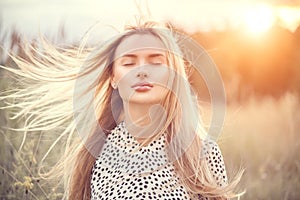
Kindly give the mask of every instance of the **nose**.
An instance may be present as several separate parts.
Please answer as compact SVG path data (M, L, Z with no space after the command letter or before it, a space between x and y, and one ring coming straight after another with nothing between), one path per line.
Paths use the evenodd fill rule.
M147 64L146 60L142 59L139 61L139 67L136 69L138 70L137 73L137 77L141 79L143 79L149 77L148 70L147 72L147 67L146 67L148 63Z
M139 78L144 79L142 78L147 78L148 77L148 73L144 71L138 71L137 76Z

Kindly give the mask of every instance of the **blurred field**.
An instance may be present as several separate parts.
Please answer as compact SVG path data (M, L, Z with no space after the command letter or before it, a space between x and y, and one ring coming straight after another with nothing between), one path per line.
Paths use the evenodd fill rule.
M227 117L225 124L224 131L221 137L221 145L229 173L234 172L237 168L239 162L245 169L245 173L241 182L241 188L245 188L247 192L242 199L300 199L300 140L299 136L300 124L300 113L298 112L300 108L299 100L296 95L287 94L278 99L267 97L260 99L251 98L247 103L230 105L228 108Z
M284 66L280 66L280 72L284 69L288 70L287 80L277 79L273 80L267 79L268 85L254 75L259 72L264 73L266 77L271 76L260 68L251 76L246 72L251 71L251 63L246 60L241 63L236 60L240 55L233 56L234 52L227 52L223 57L219 54L214 57L218 65L222 65L221 72L225 82L228 99L228 104L225 124L219 141L225 160L229 175L234 174L240 168L244 168L245 172L239 188L247 193L240 199L247 200L284 199L289 200L300 199L300 112L300 102L299 93L300 83L298 77L300 56L294 57L289 63L283 62ZM4 127L17 127L21 125L22 121L8 119L9 115L6 111L0 109L0 153L1 157L0 164L1 173L0 186L0 199L60 199L62 191L47 182L35 178L39 161L53 140L59 133L46 134L42 133L36 133L28 136L25 142L24 148L18 151L23 137L22 133L18 134L8 130ZM19 55L23 52L17 48L22 36L12 30L12 34L1 33L1 45L5 41L10 41L7 46ZM0 69L0 91L5 90L9 85L13 87L14 83L9 83L9 79L4 71ZM217 44L216 37L208 39L200 33L199 41L206 39L204 46L210 48ZM5 57L2 51L0 64L13 66L13 62ZM53 163L61 149L57 148L48 163ZM243 49L241 44L238 51L247 52L247 48ZM296 45L291 52L293 56L295 51L300 48ZM248 69L243 69L241 65L247 63ZM230 42L221 44L229 48ZM0 102L0 106L4 106L4 102ZM252 52L258 50L253 47ZM226 71L227 66L232 67ZM233 57L228 58L228 54Z

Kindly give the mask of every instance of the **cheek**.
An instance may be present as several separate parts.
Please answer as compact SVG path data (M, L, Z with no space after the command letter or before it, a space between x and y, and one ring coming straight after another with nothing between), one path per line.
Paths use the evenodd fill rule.
M118 83L124 79L129 71L126 69L119 66L114 66L113 69L113 80L117 83Z
M159 68L154 68L153 72L152 73L152 78L153 82L158 84L164 87L171 88L167 85L171 82L168 80L172 80L172 75L171 75L172 73L170 69L171 68L165 67L157 67Z
M133 76L131 72L130 74L130 70L119 66L115 66L113 72L113 81L117 83L119 93L122 99L125 100L129 98L131 90L130 92L130 89L132 88L128 87L132 84Z

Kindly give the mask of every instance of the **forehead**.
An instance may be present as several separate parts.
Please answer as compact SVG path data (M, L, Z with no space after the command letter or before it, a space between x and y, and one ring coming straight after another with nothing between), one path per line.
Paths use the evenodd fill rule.
M131 53L142 50L148 50L165 51L165 49L166 49L161 40L153 35L149 34L134 34L123 39L116 49L115 54L115 58L117 58L122 56L125 54Z

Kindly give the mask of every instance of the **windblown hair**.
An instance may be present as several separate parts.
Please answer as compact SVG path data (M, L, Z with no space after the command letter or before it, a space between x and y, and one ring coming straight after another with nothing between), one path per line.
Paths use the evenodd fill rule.
M60 178L64 176L65 198L72 199L90 199L90 185L91 171L97 156L101 152L105 139L122 119L122 101L118 93L110 85L116 48L126 38L135 34L150 34L161 40L167 50L168 65L176 74L171 81L171 89L162 103L163 108L167 111L165 123L159 133L150 140L156 139L166 132L169 144L168 152L169 158L173 161L178 175L182 183L194 199L197 194L213 199L227 199L235 195L233 191L240 178L240 174L230 183L225 186L219 187L209 168L206 160L202 158L202 140L206 138L207 134L202 124L199 112L199 105L195 94L189 80L187 65L183 57L179 39L173 33L171 28L151 22L147 22L128 27L124 32L94 48L86 48L84 45L74 49L59 49L54 47L47 42L43 41L40 47L24 46L24 52L26 52L27 60L12 56L19 69L3 67L22 79L22 88L18 88L6 95L0 98L17 100L8 106L16 108L21 111L13 117L18 118L26 115L25 126L19 130L25 133L32 131L46 131L64 126L64 130L54 143L51 148L63 137L68 136L65 145L66 149L60 160L50 172L40 174L45 178L53 177ZM46 159L48 153L43 157Z

